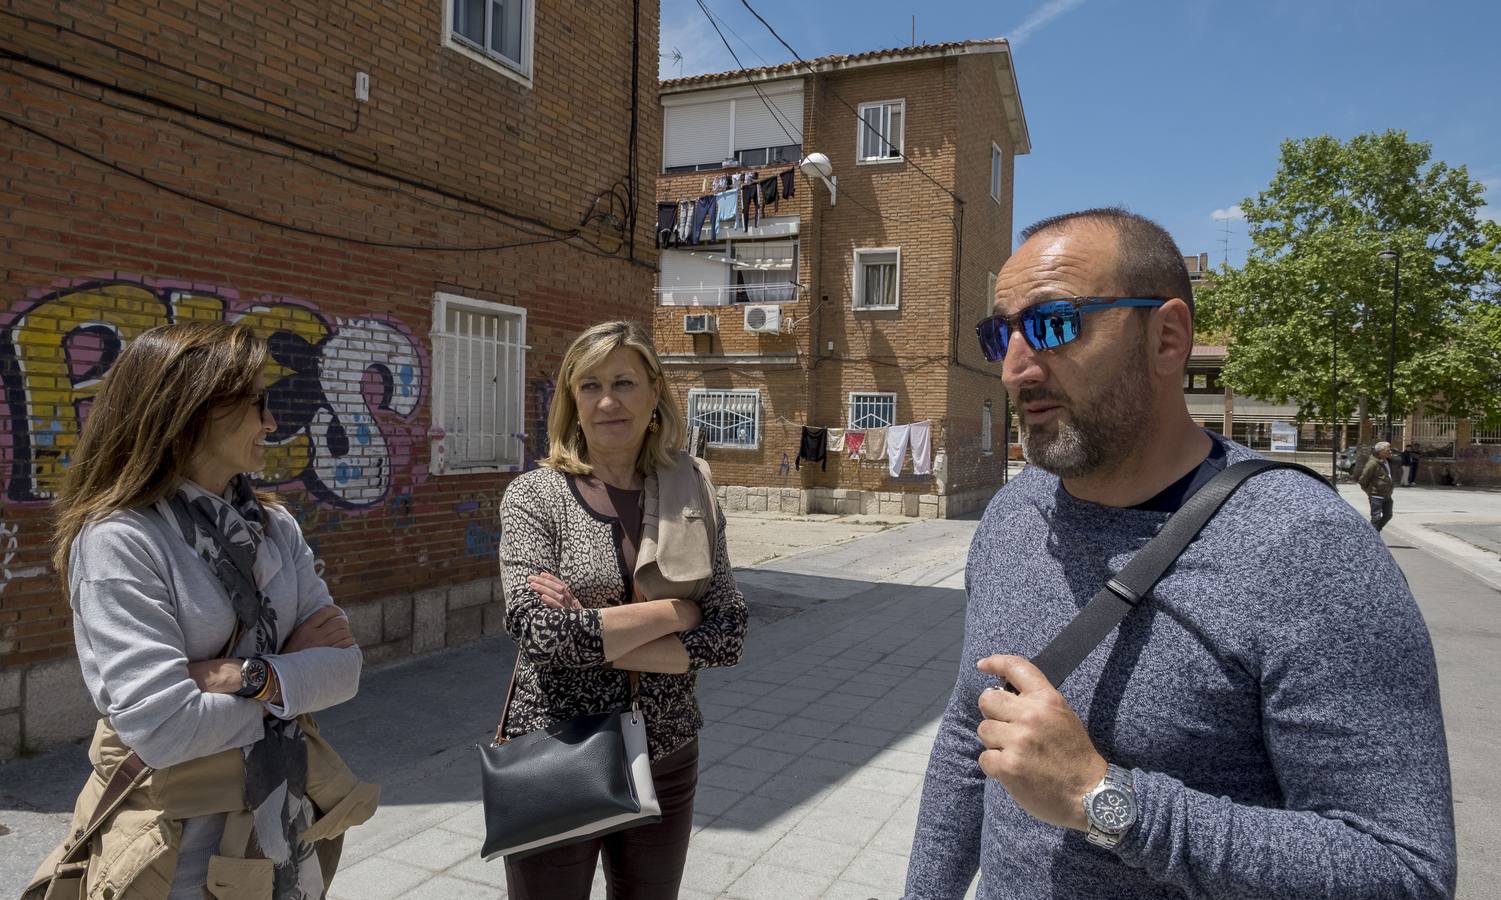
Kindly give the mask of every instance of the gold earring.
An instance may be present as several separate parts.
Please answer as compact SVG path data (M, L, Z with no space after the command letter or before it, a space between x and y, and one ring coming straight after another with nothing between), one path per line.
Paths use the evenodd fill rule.
M648 425L648 431L654 434L660 431L660 412L654 409L652 417Z

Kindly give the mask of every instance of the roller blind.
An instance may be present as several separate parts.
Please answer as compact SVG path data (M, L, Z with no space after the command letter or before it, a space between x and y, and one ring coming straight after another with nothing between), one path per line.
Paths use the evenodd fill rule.
M759 97L741 98L736 100L734 128L736 150L755 149L802 143L803 97L800 92L768 95L764 104ZM769 106L776 109L778 116L774 116Z
M709 103L664 107L664 167L707 164L720 162L730 154L731 118L731 100L723 100Z

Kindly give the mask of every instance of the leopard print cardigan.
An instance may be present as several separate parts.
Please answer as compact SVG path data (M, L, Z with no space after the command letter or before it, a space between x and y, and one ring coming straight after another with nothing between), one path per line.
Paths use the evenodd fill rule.
M587 507L570 478L546 466L518 476L508 487L501 504L500 568L505 600L505 627L519 648L515 690L504 733L513 738L576 716L623 708L630 696L627 672L612 668L604 657L600 609L626 603L634 588L620 549L620 523ZM734 666L741 657L748 616L744 597L735 585L727 550L724 514L716 508L719 526L711 584L700 599L702 625L679 635L691 662L687 674L640 673L639 686L651 760L659 760L693 740L704 722L696 700L696 670L712 666ZM570 588L581 609L551 609L527 585L527 576L542 572L557 574Z

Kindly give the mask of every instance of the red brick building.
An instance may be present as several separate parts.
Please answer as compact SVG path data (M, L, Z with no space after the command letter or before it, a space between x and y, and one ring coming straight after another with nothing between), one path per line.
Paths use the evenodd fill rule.
M989 311L993 277L1011 251L1013 159L1031 149L1009 45L997 39L915 47L663 81L663 156L656 200L669 205L713 194L721 177L777 178L792 169L793 197L782 197L755 222L702 229L701 240L664 248L653 325L673 386L691 421L707 431L707 453L728 508L947 516L981 507L1003 481L1005 397L998 369L983 361L972 326ZM859 461L831 452L826 465L795 465L803 426L856 429L930 422L933 473L917 474L910 454L894 478L884 460ZM837 197L819 180L796 172L799 159L814 152L826 155L837 183Z
M0 527L5 552L0 592L0 756L86 733L95 717L78 680L68 604L48 563L49 503L99 383L121 348L146 327L191 317L247 321L271 341L270 402L280 426L266 479L294 510L371 663L451 645L497 630L496 506L507 481L545 448L544 417L561 353L579 329L604 318L648 316L657 258L650 221L635 221L660 167L660 110L655 83L658 3L599 4L571 0L426 0L409 3L219 2L14 0L0 17L0 372L4 385Z

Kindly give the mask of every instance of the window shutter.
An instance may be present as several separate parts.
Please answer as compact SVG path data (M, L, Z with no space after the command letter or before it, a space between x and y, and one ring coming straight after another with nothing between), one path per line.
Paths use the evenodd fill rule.
M721 305L726 302L729 267L723 259L711 258L723 254L674 250L665 250L660 253L659 301L662 306L692 306Z
M802 92L766 96L767 104L758 97L736 99L734 122L734 146L737 151L781 146L802 141L803 107ZM778 112L774 117L768 104Z
M664 107L664 168L722 162L730 152L731 101L724 100L708 103Z

